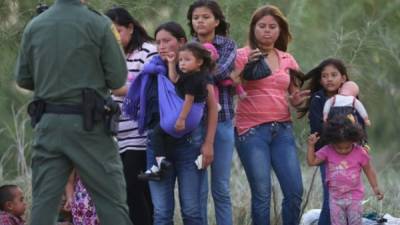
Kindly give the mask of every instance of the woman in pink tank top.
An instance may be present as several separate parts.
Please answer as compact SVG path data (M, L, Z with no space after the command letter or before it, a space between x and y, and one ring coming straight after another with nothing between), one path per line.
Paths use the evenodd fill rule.
M300 167L296 152L296 148L292 128L289 105L300 106L310 92L299 90L289 76L289 70L298 70L299 66L291 54L286 52L288 43L291 37L286 19L280 10L276 6L267 5L256 10L251 20L248 42L248 46L237 50L236 69L243 69L249 61L257 60L262 55L272 74L261 79L245 81L243 86L247 94L246 98L238 102L235 121L236 133L236 147L240 158L245 170L252 194L252 220L255 225L270 224L269 220L271 185L271 168L273 169L279 181L284 196L282 206L282 220L284 225L298 224L303 191Z

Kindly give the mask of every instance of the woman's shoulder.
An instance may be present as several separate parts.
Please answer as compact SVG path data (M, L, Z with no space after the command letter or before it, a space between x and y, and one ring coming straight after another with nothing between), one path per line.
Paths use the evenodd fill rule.
M157 48L155 44L150 42L144 42L141 47L141 50L148 53L152 53L157 52Z
M213 43L217 49L220 48L236 49L236 42L232 39L228 37L219 35L216 35L213 41Z
M150 55L154 55L158 52L157 51L156 45L150 42L144 42L140 47L136 49L132 52L128 54L128 59L136 59L147 58L149 54Z
M245 54L248 53L246 54L250 53L251 49L250 46L245 46L241 48L239 48L237 49L237 53L240 54Z
M323 91L324 90L320 90L316 92L312 94L311 93L310 106L310 110L314 110L319 109L317 110L322 110L323 107L326 101L326 97Z
M157 50L156 45L150 42L144 42L139 49L136 50L133 55L138 58L147 59L157 54Z
M240 58L245 58L247 60L249 54L251 50L249 46L244 46L246 47L238 48L236 54L238 55L235 57Z
M277 52L280 57L285 58L292 58L294 59L293 55L291 53L277 49L276 47L275 50Z
M324 91L325 90L320 89L322 90L319 90L311 94L311 100L321 101L325 101L326 97Z
M214 42L225 42L232 43L236 44L236 42L231 38L227 36L217 35L215 35L214 40Z
M287 52L285 52L275 48L276 51L282 63L292 69L299 69L299 67L296 60L295 59L293 55Z

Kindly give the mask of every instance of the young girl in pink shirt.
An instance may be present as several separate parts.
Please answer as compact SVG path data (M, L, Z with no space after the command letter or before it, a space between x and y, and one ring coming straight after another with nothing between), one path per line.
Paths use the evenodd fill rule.
M324 128L322 137L327 144L316 152L314 147L319 138L318 133L314 133L309 136L308 141L307 161L310 166L315 166L325 162L327 166L327 176L326 180L328 187L330 197L329 202L331 221L331 225L346 225L344 224L358 225L362 225L362 206L361 202L364 196L364 188L361 179L361 169L365 173L372 188L379 201L383 198L383 192L379 189L375 171L370 162L370 157L365 149L359 144L362 140L364 133L361 127L353 122L345 116L339 116L330 119Z

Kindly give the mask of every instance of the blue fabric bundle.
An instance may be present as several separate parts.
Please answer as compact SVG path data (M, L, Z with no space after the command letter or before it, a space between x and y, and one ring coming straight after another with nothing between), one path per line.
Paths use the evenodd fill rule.
M130 87L127 95L124 101L123 108L123 112L127 117L139 122L138 123L139 131L141 134L155 123L159 121L162 129L175 138L179 138L195 129L199 124L202 118L204 110L204 103L194 103L186 119L185 128L183 131L176 131L175 124L182 109L184 100L178 96L174 86L168 78L166 66L160 56L154 56L150 62L144 66L143 70L134 81Z

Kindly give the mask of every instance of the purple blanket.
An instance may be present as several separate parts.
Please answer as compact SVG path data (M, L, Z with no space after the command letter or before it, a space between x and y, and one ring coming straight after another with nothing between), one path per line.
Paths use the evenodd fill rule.
M123 108L123 114L138 122L139 133L143 133L147 128L147 123L150 119L152 110L151 103L156 104L151 100L155 97L158 98L158 103L160 119L160 124L163 130L174 137L179 138L195 129L199 124L203 115L204 107L204 103L194 103L190 112L186 120L185 130L178 132L175 129L175 124L183 105L183 100L177 94L174 86L168 78L166 65L162 60L160 56L154 56L149 63L146 63L142 71L134 81L130 87L127 95L124 101ZM157 85L157 91L153 91L155 85Z

